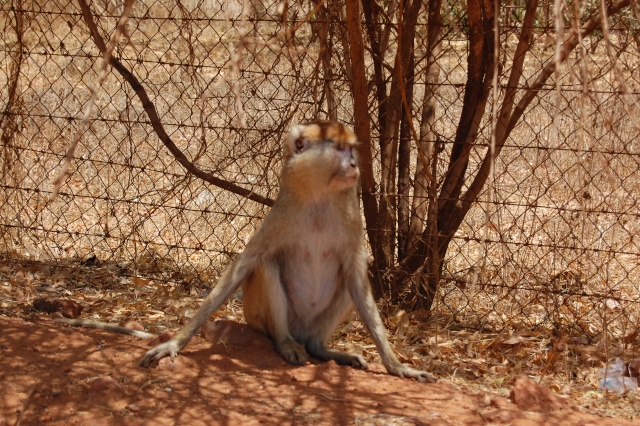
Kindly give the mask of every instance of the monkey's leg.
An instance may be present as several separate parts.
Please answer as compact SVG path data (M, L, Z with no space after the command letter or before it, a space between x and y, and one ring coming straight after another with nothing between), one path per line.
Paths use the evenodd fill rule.
M308 355L304 347L295 341L291 335L288 324L288 300L280 276L279 266L274 262L265 262L244 285L243 292L243 300L245 319L249 325L269 335L274 342L275 348L287 362L296 365L302 365L308 361Z
M371 293L370 284L366 276L366 272L354 273L346 280L349 286L349 290L357 312L365 324L377 346L381 359L389 374L406 378L412 378L422 382L432 383L437 381L434 377L428 373L402 364L395 355L386 336L386 331L373 297ZM366 270L366 265L361 269Z
M348 294L345 290L344 292L334 299L333 305L316 320L314 326L311 331L311 337L306 344L307 352L314 357L324 361L334 360L337 364L366 369L369 366L362 356L335 349L330 349L325 345L337 327L344 319L347 313L352 310L352 304Z
M146 368L152 366L157 365L160 359L169 356L174 359L178 353L191 339L213 312L232 295L252 271L252 265L245 261L244 253L224 271L219 281L187 324L183 326L177 334L167 342L163 343L148 351L140 361L140 365Z

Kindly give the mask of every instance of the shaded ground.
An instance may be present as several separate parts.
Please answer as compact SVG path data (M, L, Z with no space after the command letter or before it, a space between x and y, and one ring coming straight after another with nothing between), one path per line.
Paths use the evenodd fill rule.
M582 413L570 402L554 396L528 394L534 382L521 381L514 397L520 406L501 397L453 385L444 379L435 384L424 384L385 375L382 365L373 364L368 372L318 361L302 367L287 365L274 350L271 341L244 325L226 321L209 324L208 341L197 336L174 362L163 360L157 369L143 370L136 363L153 342L97 330L74 328L54 323L46 316L30 322L21 319L0 316L0 423L9 425L160 424L208 425L299 424L327 425L358 424L426 425L491 424L535 425L542 424L581 425L611 425L640 424L629 420L605 419Z

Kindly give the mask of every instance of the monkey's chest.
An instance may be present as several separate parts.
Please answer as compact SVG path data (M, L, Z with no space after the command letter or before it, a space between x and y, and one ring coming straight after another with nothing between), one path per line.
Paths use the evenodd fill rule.
M330 304L338 292L342 291L342 282L339 277L341 268L336 247L331 244L313 241L307 244L303 240L298 246L284 269L284 281L287 294L291 301L291 306L295 306L298 314L307 318L312 318L322 313Z

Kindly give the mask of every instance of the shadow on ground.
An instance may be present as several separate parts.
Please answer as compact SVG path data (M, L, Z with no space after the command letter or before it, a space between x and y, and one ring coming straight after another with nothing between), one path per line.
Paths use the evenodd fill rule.
M504 424L525 425L552 424L575 425L621 425L635 423L618 419L605 419L581 413L570 404L541 412L525 411L504 398L454 386L444 379L434 385L388 376L381 365L373 364L368 372L329 363L314 362L299 368L286 364L274 350L268 339L244 325L223 321L209 326L208 340L196 337L173 363L165 358L156 369L140 369L138 362L144 352L156 343L97 330L72 328L54 323L47 318L30 322L15 318L0 317L0 424L42 424L61 425L90 424L219 425L288 424L339 425L360 424L427 425Z

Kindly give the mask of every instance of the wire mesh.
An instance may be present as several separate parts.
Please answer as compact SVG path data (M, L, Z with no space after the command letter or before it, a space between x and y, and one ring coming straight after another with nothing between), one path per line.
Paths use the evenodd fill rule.
M639 223L640 175L638 19L626 15L612 23L608 41L602 32L585 39L530 105L496 159L494 177L463 222L449 248L435 310L453 315L460 323L494 330L535 328L594 337L606 331L618 339L637 331L640 291ZM155 279L178 280L187 275L197 276L196 283L208 284L247 241L268 211L266 206L211 184L186 171L158 137L135 89L112 67L100 89L90 127L82 134L69 171L57 198L51 201L53 184L89 96L88 86L96 80L101 56L77 4L55 0L3 2L0 23L4 39L0 75L3 98L0 251L5 258L64 263L78 269L89 258L122 264L132 274L147 273ZM330 118L353 124L347 37L341 2L283 5L284 3L224 1L136 1L126 25L126 40L117 45L114 56L138 79L157 111L167 135L191 163L210 174L272 200L276 196L281 143L289 126L300 121ZM468 48L463 15L456 2L449 2L437 62L439 77L436 89L436 132L449 153L460 116L466 79ZM548 19L538 22L525 68L523 90L554 54L553 25ZM502 90L507 83L507 69L514 55L522 9L514 2L507 10L500 34L501 69L498 80ZM90 5L99 33L108 41L114 30L123 6L101 0ZM426 24L420 20L416 42L416 91L413 102L417 117L425 91ZM483 121L467 173L473 174L488 149L492 127ZM368 56L366 69L372 75L374 61ZM392 53L396 42L391 36L388 51ZM380 132L373 119L374 138ZM370 85L372 106L376 91Z

